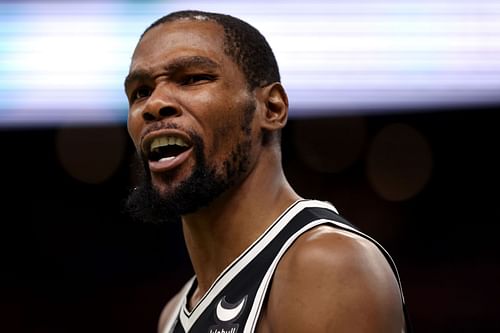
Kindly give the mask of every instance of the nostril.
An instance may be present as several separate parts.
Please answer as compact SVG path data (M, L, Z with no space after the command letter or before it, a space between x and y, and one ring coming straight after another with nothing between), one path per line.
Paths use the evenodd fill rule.
M161 117L168 117L176 115L177 113L176 109L172 107L165 107L161 109L160 109L159 113Z
M163 118L174 116L178 114L176 108L169 106L165 106L156 111L148 110L150 111L144 111L142 115L144 121L154 121L159 120Z
M155 120L155 116L148 112L144 112L143 115L143 119L146 121L151 121Z

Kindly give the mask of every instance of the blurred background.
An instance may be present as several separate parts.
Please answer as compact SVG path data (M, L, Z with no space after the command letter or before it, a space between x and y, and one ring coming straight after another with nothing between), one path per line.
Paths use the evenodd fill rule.
M122 87L133 50L143 30L163 14L180 9L198 9L232 14L253 24L265 35L276 53L291 106L289 123L283 134L283 162L288 179L302 196L333 202L344 216L383 244L397 263L415 329L419 332L500 332L500 266L498 254L500 163L497 158L500 140L500 0L414 0L278 1L256 1L0 1L0 120L2 200L0 222L0 311L2 332L154 332L162 306L192 274L179 225L158 226L135 223L122 213L122 203L135 180L130 168L134 151L126 130L127 103Z

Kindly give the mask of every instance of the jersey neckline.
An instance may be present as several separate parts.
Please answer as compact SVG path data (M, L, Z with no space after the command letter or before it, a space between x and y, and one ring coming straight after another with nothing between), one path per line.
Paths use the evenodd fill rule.
M187 307L188 300L197 284L196 276L190 279L186 285L185 292L182 298L181 310L179 316L182 325L187 332L191 328L199 317L234 277L253 259L265 248L297 213L306 208L313 207L328 208L338 213L336 209L331 203L324 201L304 199L299 199L291 204L254 242L225 268L219 275L208 290L190 312Z

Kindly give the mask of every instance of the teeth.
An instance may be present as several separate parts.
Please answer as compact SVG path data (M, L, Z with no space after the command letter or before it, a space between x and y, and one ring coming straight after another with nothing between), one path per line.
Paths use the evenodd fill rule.
M152 151L157 148L160 147L171 145L175 145L183 147L187 147L189 145L181 139L177 137L167 136L169 137L165 136L163 137L158 137L153 140L150 146L150 151Z

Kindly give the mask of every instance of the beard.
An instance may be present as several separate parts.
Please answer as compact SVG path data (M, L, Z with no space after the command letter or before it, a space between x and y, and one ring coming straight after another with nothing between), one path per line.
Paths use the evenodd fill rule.
M193 143L193 151L195 159L195 167L189 176L169 191L162 193L152 185L151 176L147 160L137 154L135 166L141 183L131 191L125 203L125 211L135 220L156 224L180 222L182 215L193 213L207 206L222 194L234 186L242 179L249 169L250 162L248 157L252 147L251 137L250 122L255 111L255 101L251 100L245 108L243 120L241 125L243 136L234 146L232 150L226 157L219 168L208 164L204 154L204 143L202 138L194 133L189 133ZM164 181L168 182L174 176L164 175Z

